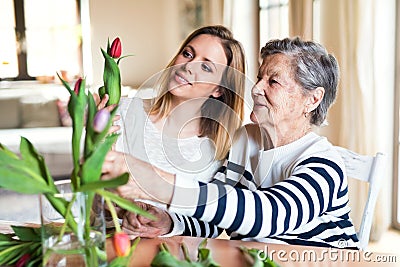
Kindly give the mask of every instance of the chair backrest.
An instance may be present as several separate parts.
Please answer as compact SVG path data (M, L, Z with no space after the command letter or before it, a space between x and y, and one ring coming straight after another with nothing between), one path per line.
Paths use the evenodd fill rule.
M368 244L372 223L374 211L382 180L378 176L382 174L384 161L384 153L378 152L375 156L361 155L345 148L337 146L334 146L344 160L347 176L353 178L369 183L369 187L367 200L364 209L360 227L359 229L358 236L360 243L361 249L365 250Z

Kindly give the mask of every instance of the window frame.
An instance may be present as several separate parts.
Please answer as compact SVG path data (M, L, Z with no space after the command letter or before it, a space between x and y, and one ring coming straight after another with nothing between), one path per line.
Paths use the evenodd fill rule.
M25 10L24 0L13 0L14 5L15 23L15 28L16 40L20 47L25 42L26 36ZM30 76L28 72L28 51L21 50L17 53L18 71L18 75L15 77L4 78L11 81L24 81L35 80L37 77ZM82 24L82 20L81 1L79 0L75 0L77 4L79 23ZM83 49L81 44L81 63L83 60Z
M400 229L400 194L399 190L400 184L400 154L400 114L399 116L400 108L400 47L399 49L400 41L400 27L397 26L395 29L396 38L395 36L395 76L394 105L394 137L393 144L394 142L393 155L393 175L392 198L392 226L396 229ZM396 5L396 25L400 25L400 5Z

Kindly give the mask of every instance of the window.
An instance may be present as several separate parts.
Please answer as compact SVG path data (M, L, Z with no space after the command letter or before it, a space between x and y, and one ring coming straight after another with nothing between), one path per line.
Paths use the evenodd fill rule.
M278 38L284 38L289 36L289 0L259 0L260 10L260 47L263 47L268 40ZM320 0L313 0L313 38L318 41L319 39L319 32Z
M283 38L289 36L288 8L288 0L260 0L259 5L260 3L260 47L263 47L268 40L275 38Z
M79 0L37 0L33 1L21 0L2 0L0 3L0 33L1 46L0 53L0 79L21 80L29 80L39 76L54 76L57 71L64 70L73 76L82 72L82 39L80 23Z

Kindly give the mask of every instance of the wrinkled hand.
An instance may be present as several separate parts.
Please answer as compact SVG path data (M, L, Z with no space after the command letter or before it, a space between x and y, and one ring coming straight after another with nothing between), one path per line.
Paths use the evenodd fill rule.
M98 110L104 109L104 108L108 110L110 112L112 112L117 106L116 104L108 106L106 106L107 103L109 99L109 95L107 94L106 93L102 99L101 99L99 95L96 93L94 93L92 94ZM110 128L108 132L110 134L115 133L119 131L121 127L119 125L115 125L114 123L119 120L120 120L120 115L115 115L113 118L113 125Z
M126 233L130 235L143 237L148 238L152 238L169 233L171 230L172 224L172 220L170 216L166 211L147 203L139 202L133 202L142 209L155 216L157 220L152 220L137 214L130 212L126 211L124 215L123 214L122 228Z

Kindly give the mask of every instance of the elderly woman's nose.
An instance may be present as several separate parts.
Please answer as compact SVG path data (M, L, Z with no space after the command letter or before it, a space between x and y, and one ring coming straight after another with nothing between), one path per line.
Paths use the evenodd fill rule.
M262 86L258 85L260 84L255 84L257 85L254 85L252 89L252 93L255 95L260 95L264 96L265 94L264 90L263 90Z

